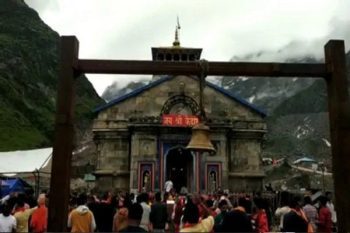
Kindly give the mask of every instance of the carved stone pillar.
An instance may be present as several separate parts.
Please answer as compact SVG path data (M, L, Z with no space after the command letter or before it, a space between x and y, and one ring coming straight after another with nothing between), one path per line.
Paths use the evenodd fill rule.
M100 131L95 133L95 140L97 148L97 164L95 174L97 178L97 186L101 191L114 190L120 190L129 191L129 180L130 176L129 169L129 140L128 133L124 131Z
M135 130L131 137L131 146L130 151L131 149L130 168L130 188L132 192L140 191L140 184L142 178L139 173L140 165L147 163L153 163L154 170L156 168L158 151L157 148L157 136L154 132L150 131L143 131ZM150 174L150 178L149 182L151 182L151 187L155 188L154 187L155 180L155 174Z
M261 157L261 143L264 132L260 131L252 130L234 130L230 138L230 152L229 157L230 162L229 171L229 187L231 191L238 191L236 192L245 191L243 192L252 191L261 191L262 189L263 179L265 175L262 168Z

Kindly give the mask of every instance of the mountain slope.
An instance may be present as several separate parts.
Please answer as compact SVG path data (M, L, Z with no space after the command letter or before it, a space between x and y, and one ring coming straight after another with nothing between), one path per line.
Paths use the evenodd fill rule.
M264 108L269 114L279 105L285 100L291 97L300 91L312 85L315 81L314 79L294 78L284 78L256 77L238 77L224 76L221 81L221 86L228 90L233 92L238 95L246 99L250 102ZM303 58L293 59L289 59L284 62L310 63L315 63L319 61L315 58L309 57L305 57Z
M269 130L267 137L266 153L270 154L297 155L306 155L312 157L329 161L331 152L330 135L326 84L324 80L319 79L314 81L311 85L299 91L289 98L285 99L277 106L273 110L267 119ZM350 89L350 51L346 55L347 76ZM287 141L289 145L285 145Z
M36 12L30 8L21 0L8 0L4 1L0 1L0 151L22 149L27 149L51 145L53 133L53 125L56 101L59 42L59 35L51 29L41 20ZM78 123L85 126L88 124L91 110L102 101L95 91L93 85L83 76L77 80L76 117Z
M266 119L269 131L266 136L265 155L274 157L287 156L292 159L299 156L307 156L326 160L330 158L330 141L326 82L321 79L287 78L281 78L277 80L269 78L231 77L223 77L222 84L225 88L233 92L238 93L249 100L250 102L268 110L268 115ZM286 60L286 62L310 63L321 62L317 60L309 57L293 59ZM348 77L348 81L350 78L350 52L346 54L347 59Z
M121 96L127 94L132 91L143 86L148 84L149 82L148 80L145 80L141 81L133 81L127 84L125 87L121 88L119 87L117 82L112 83L110 86L108 86L102 94L102 98L108 102Z
M309 113L326 112L328 111L327 100L327 89L326 82L323 80L319 79L314 81L311 85L302 90L298 91L293 97L282 101L280 105L275 108L273 115L283 115L299 113ZM346 55L346 61L348 84L349 90L350 92L350 50Z

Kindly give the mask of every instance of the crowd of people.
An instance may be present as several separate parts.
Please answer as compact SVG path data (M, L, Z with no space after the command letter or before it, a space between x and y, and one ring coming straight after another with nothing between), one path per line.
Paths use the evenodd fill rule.
M321 196L313 201L309 195L302 198L298 195L285 192L281 193L277 209L260 193L252 194L239 193L234 196L220 191L212 195L188 194L177 194L173 188L168 192L130 194L125 192L114 195L108 192L101 196L83 193L71 195L67 223L67 228L72 232L260 232L280 231L285 232L335 232L336 217L330 196ZM0 232L47 232L47 221L46 194L40 194L36 202L31 198L22 194L13 194L2 200L0 207Z
M303 202L301 196L284 192L280 194L279 205L276 209L268 199L259 193L253 194L246 194L242 193L234 195L221 192L212 195L186 194L177 194L173 188L169 192L161 193L141 193L136 196L132 194L124 193L114 196L110 193L106 193L100 200L95 196L82 194L71 199L71 210L68 225L73 232L97 231L102 232L260 232L269 232L273 231L292 232L334 232L336 223L334 207L329 197L321 196L312 201L311 196L304 196ZM79 219L75 220L78 212ZM83 209L87 213L83 216ZM81 226L83 221L86 226Z
M46 205L46 194L40 194L36 202L32 194L28 195L23 193L13 193L1 199L0 206L0 232L37 232L39 233L46 232L47 228L47 223L48 211Z

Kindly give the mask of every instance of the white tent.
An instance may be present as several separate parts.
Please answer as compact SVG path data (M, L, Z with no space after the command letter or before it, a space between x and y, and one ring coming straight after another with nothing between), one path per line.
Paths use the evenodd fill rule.
M52 155L52 148L43 148L39 149L20 151L0 152L0 175L4 175L8 176L15 175L19 173L28 173L42 171L50 172L51 159Z

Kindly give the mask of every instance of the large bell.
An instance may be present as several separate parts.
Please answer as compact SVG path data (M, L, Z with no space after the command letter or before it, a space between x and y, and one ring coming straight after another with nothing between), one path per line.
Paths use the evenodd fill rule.
M208 125L207 127L204 123L200 123L192 127L192 136L190 141L186 148L192 150L202 152L208 152L213 155L216 151L210 140L209 133L210 131Z

